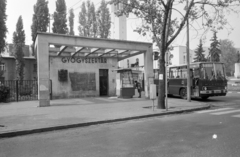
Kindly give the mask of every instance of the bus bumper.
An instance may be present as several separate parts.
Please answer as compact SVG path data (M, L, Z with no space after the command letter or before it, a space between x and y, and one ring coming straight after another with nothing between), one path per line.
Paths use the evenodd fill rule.
M223 89L224 90L204 90L200 91L200 95L203 96L225 96L227 94L227 90Z

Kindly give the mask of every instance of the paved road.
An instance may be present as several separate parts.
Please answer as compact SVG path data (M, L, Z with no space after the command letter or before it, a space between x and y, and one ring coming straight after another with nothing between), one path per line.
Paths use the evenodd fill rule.
M0 142L0 157L6 157L64 157L68 156L75 157L112 157L118 156L131 157L135 156L144 157L198 157L204 156L223 157L239 157L240 151L240 140L239 136L240 124L240 108L235 106L233 107L227 107L215 108L211 110L200 111L189 114L185 114L130 121L118 123L81 128L82 129L74 129L19 137L6 139L2 139Z
M212 105L220 107L229 106L239 106L240 104L240 93L236 92L230 92L226 95L228 96L211 97L207 100L202 102L204 102L211 103Z
M226 97L215 97L205 101L212 103L215 107L211 110L200 111L188 114L175 115L163 117L158 117L147 119L129 121L125 122L94 126L76 129L71 129L63 131L59 131L5 139L1 139L0 144L0 157L42 157L46 156L57 157L64 157L68 156L75 157L83 156L92 157L101 157L124 156L129 157L133 156L152 157L197 157L201 156L234 157L238 157L240 153L240 140L239 136L240 124L240 98L238 94L231 93Z
M240 104L240 92L234 91L232 92L227 92L229 93L225 96L220 96L210 97L206 100L197 99L193 99L190 101L195 101L200 102L209 103L213 105L214 106L220 107L229 106L239 106ZM179 97L175 96L171 96L171 98L178 99L182 99Z

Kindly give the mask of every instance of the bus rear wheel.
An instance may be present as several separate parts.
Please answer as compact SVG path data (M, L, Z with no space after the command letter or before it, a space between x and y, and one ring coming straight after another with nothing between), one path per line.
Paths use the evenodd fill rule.
M182 99L186 99L187 97L187 93L186 88L182 88L180 91L180 96Z

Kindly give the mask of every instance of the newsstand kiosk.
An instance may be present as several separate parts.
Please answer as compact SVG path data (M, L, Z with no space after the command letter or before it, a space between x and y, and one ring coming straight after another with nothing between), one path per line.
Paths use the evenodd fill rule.
M118 97L125 98L132 98L135 94L135 87L133 78L132 69L128 68L123 68L125 69L117 69L116 72L117 70L116 81L116 94Z

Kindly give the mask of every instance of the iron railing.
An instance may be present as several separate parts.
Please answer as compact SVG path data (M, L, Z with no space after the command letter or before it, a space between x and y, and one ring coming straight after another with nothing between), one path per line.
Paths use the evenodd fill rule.
M6 81L2 81L2 84L10 88L10 94L8 100L9 101L23 101L34 100L38 100L38 81L36 80L21 80L23 81L17 80L4 80ZM52 99L52 82L50 79L50 99Z

